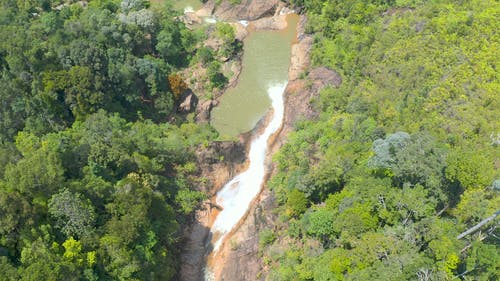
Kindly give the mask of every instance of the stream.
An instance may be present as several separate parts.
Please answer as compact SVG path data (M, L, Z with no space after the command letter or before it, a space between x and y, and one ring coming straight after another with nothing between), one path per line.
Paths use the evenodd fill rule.
M265 161L269 138L273 134L280 128L282 122L284 109L283 93L288 81L284 81L280 84L271 85L268 89L268 95L272 102L272 118L262 134L252 141L248 157L250 163L247 170L236 176L223 187L217 194L216 203L223 208L212 225L211 232L214 238L213 251L217 252L227 234L234 228L245 214L254 198L258 195L265 176Z
M224 243L241 222L250 208L252 203L260 192L268 172L266 160L268 155L268 143L270 139L281 127L284 115L284 99L283 94L288 82L288 73L291 56L291 46L296 38L296 29L299 19L298 15L288 15L287 19L288 25L284 30L276 31L265 30L253 31L244 39L244 50L242 60L242 70L238 78L238 83L235 87L228 89L220 99L219 105L212 110L211 125L224 137L236 137L255 128L261 119L268 117L261 123L264 128L258 128L251 139L248 155L248 165L246 169L232 179L221 189L217 193L214 200L222 209L216 216L210 229L210 239L205 246L213 259L222 250ZM209 262L205 270L205 280L214 280L215 269ZM191 11L192 5L196 7L193 2L186 2L184 8L185 12ZM239 21L244 25L248 23Z
M219 106L214 109L212 123L219 132L232 135L251 130L265 114L270 111L271 116L264 130L251 141L248 157L249 164L247 169L230 180L216 195L216 203L223 208L216 218L210 230L213 249L212 256L217 255L222 245L227 239L232 230L236 228L249 209L251 204L260 192L267 172L266 159L269 139L281 127L284 113L284 101L283 94L288 82L288 72L291 54L291 45L295 38L295 32L298 20L298 16L287 16L288 26L284 31L256 31L250 34L244 42L243 68L236 87L228 90L223 96ZM209 266L206 270L205 280L213 280L213 270Z

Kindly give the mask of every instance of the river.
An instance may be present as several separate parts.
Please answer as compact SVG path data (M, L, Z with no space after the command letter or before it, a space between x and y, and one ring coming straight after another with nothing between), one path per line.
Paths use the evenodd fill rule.
M207 242L207 249L211 249L210 258L216 257L227 239L241 221L250 208L253 201L260 192L267 173L268 147L268 141L277 131L281 127L284 113L284 99L283 94L288 82L288 73L291 57L291 46L296 38L296 29L299 17L295 15L288 15L287 19L288 25L283 31L251 31L244 41L244 50L242 60L242 70L238 78L238 84L233 88L228 89L220 99L217 107L213 109L211 123L223 138L236 136L252 130L261 119L266 116L265 122L260 123L265 128L259 128L250 139L247 168L227 183L223 188L219 190L214 199L222 209L217 215L210 228L210 234L211 240ZM208 263L205 273L205 280L214 280L213 272L218 271ZM195 2L184 2L178 9L184 8L184 12L191 11L192 4L196 8Z
M227 91L222 98L220 104L214 111L212 122L218 131L230 135L235 135L252 129L265 114L270 111L272 115L262 133L254 138L251 142L248 157L249 164L246 170L229 181L216 195L216 203L223 208L216 218L210 230L213 250L212 255L216 255L232 230L237 226L248 211L251 204L262 188L267 171L266 159L269 139L282 125L284 110L284 99L283 94L286 87L291 54L291 45L295 38L298 16L288 16L288 27L282 31L259 31L251 33L244 43L243 69L240 75L237 86ZM207 268L205 276L206 280L213 280L213 268Z

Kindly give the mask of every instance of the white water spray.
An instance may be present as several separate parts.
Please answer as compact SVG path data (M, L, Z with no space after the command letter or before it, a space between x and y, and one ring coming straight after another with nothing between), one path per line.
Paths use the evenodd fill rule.
M191 6L186 6L184 9L184 13L194 13L195 11L193 7Z
M212 24L218 23L217 22L217 21L216 17L212 16L208 16L210 17L205 17L203 18L205 23Z
M283 93L287 83L286 81L280 84L273 85L268 88L268 94L272 102L273 116L262 134L252 141L249 153L249 165L247 170L236 176L223 187L217 194L216 201L223 209L218 215L211 229L212 236L217 239L214 244L214 252L217 252L227 234L235 227L248 210L250 204L260 191L266 173L265 166L265 160L268 147L268 139L281 127L284 111Z
M245 20L239 20L238 22L245 27L247 27L249 25L249 21Z

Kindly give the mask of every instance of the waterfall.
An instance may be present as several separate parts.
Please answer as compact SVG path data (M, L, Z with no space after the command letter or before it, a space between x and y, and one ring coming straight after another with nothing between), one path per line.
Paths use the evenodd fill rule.
M283 93L287 83L287 81L282 82L284 83L272 85L267 90L269 97L272 101L273 115L264 132L251 142L249 154L249 165L247 170L238 175L228 182L217 194L216 201L223 209L218 215L211 229L212 237L217 240L214 243L214 252L216 253L223 242L226 236L238 223L245 214L254 198L259 194L266 173L265 166L265 160L268 147L268 140L280 127L283 119L284 109Z
M193 7L191 6L186 6L184 9L184 13L194 13L195 11Z

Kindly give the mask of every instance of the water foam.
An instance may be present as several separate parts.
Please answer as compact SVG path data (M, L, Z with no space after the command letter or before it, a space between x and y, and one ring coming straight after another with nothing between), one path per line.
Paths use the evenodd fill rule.
M268 88L268 94L272 102L273 116L269 123L262 134L252 141L249 153L249 165L247 170L236 176L223 187L217 194L216 201L223 209L218 215L210 231L217 240L214 244L214 252L217 252L227 234L235 227L248 210L250 204L260 191L265 175L265 160L268 147L268 141L271 135L277 131L280 127L283 119L284 109L283 93L287 83L286 81L280 84L273 85Z
M191 6L186 6L184 9L184 13L194 13L195 11L193 7Z
M247 27L249 25L249 21L245 20L239 20L238 22L245 27Z
M213 24L217 23L217 19L213 16L209 16L211 17L204 17L204 22L209 24Z

